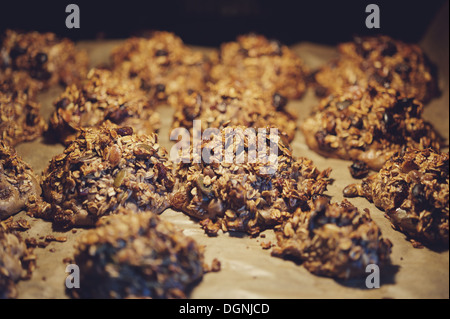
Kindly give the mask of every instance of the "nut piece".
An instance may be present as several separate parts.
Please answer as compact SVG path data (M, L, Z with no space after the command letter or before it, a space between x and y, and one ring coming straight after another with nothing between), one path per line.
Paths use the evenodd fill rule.
M4 219L19 212L23 208L24 208L30 199L30 197L41 195L41 189L32 169L29 165L24 162L16 153L14 149L6 145L0 140L0 220Z
M170 197L174 184L174 179L172 175L172 165L168 160L167 151L156 143L157 135L153 134L139 136L132 133L132 128L124 128L105 124L98 128L81 129L79 134L73 143L69 145L63 153L54 157L43 174L42 180L43 196L46 203L38 201L29 207L29 212L37 217L53 220L56 226L64 228L76 226L92 226L102 216L114 213L118 207L129 207L131 211L150 210L159 214L169 206ZM141 147L146 144L146 148Z
M387 161L380 171L362 180L361 184L347 186L344 196L361 196L365 197L386 213L394 228L404 233L411 239L426 244L436 244L448 246L449 236L449 152L441 153L428 149L423 150L409 149L397 154Z
M353 86L338 92L332 96L322 99L312 113L301 125L301 129L305 137L307 145L313 150L327 157L339 158L348 160L365 162L371 169L378 171L389 158L405 147L440 149L441 140L437 132L433 129L432 125L423 120L422 116L423 110L423 104L416 99L403 97L393 89Z
M316 93L320 93L322 97L329 94L334 94L349 86L356 85L363 87L377 87L390 88L400 92L404 96L413 97L425 103L434 97L438 95L439 91L434 67L429 61L419 46L398 41L386 36L376 37L356 37L353 42L338 44L339 57L335 60L321 68L315 75L316 85Z
M309 212L298 209L282 227L277 236L278 240L278 247L273 248L272 255L278 257L284 258L288 257L300 260L303 266L313 274L330 277L344 279L366 276L365 268L369 264L376 264L381 267L389 263L392 244L388 239L384 239L379 228L371 218L368 211L361 212L347 200L340 203L328 203L329 199L319 196L315 202L315 208Z
M181 158L176 170L177 188L174 192L172 207L200 220L203 227L208 235L217 235L218 231L239 231L254 235L267 228L271 228L282 223L286 219L300 206L307 210L313 197L324 192L330 182L328 178L331 168L320 172L309 159L303 158L295 159L288 148L277 134L269 134L269 128L266 135L252 135L247 127L237 126L223 129L209 140L203 142L198 153L194 152L191 145L189 158ZM272 153L273 147L277 147L277 154ZM261 146L256 155L257 145ZM272 150L267 146L271 145Z
M139 89L134 82L128 79L121 78L107 70L97 69L91 69L86 78L80 84L68 86L65 90L54 104L56 108L50 119L50 127L55 133L59 140L67 145L74 139L79 129L85 127L96 127L107 121L114 123L121 126L128 126L133 127L135 134L150 134L158 131L160 127L160 120L159 115L155 110L145 92Z
M103 217L98 223L96 228L83 233L78 239L76 247L75 262L80 268L80 289L73 289L69 292L75 293L74 297L83 298L114 298L118 299L127 298L185 298L188 293L188 287L203 278L203 248L192 239L186 236L172 224L162 220L156 215L150 212L143 212L136 215L121 207L114 216Z

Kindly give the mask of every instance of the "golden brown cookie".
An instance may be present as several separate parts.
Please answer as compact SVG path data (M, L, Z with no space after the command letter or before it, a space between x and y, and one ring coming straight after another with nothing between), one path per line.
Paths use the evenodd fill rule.
M438 94L437 80L434 67L418 45L405 43L386 36L376 37L356 37L353 42L342 43L338 45L339 57L322 67L314 76L317 83L316 92L322 96L335 93L348 86L356 85L364 87L371 86L377 86L395 89L405 96L413 97L425 103Z
M371 169L379 170L390 157L404 147L429 148L439 149L441 140L437 133L428 122L422 119L423 104L416 99L402 96L395 90L382 88L353 86L321 100L318 106L314 108L311 115L300 125L307 144L311 149L324 156L355 161L359 160L367 164Z
M441 153L428 149L423 150L413 149L408 149L397 154L387 161L379 172L366 178L359 184L348 185L344 190L344 195L348 197L359 196L365 197L379 208L384 211L394 227L411 238L425 244L439 244L448 246L449 236L449 152Z
M154 31L149 38L140 38L134 37L127 40L112 51L111 58L114 71L127 78L135 79L140 88L148 92L150 98L157 103L168 103L171 105L176 105L178 101L178 94L186 92L189 90L202 90L205 86L208 77L210 66L210 62L206 55L198 51L195 51L186 46L181 39L172 33L161 31Z
M81 129L76 139L67 147L63 153L54 157L43 174L42 181L43 198L46 202L35 201L28 209L34 216L52 220L57 227L66 228L77 226L93 226L100 216L112 214L121 206L135 211L150 210L159 214L169 206L171 192L174 185L174 179L172 175L172 165L168 160L167 151L157 143L157 135L135 135L131 127L121 127L105 124L97 129L91 128Z
M107 120L120 126L131 126L136 134L150 134L158 131L160 127L160 119L146 93L138 88L133 81L114 75L111 71L99 69L91 69L87 77L80 84L68 86L54 103L56 109L50 119L50 128L58 139L65 144L70 143L76 136L80 128L98 127Z
M11 30L7 30L4 35L0 51L0 70L11 69L17 71L24 71L40 84L40 89L44 89L56 84L69 85L76 82L87 74L88 61L87 52L77 50L74 43L70 40L66 38L58 38L54 33L40 33L35 31L26 33L18 32Z
M121 299L126 298L186 298L189 292L189 287L203 278L203 248L192 239L186 236L172 224L162 220L156 215L150 212L134 213L122 208L115 215L102 218L95 229L89 230L78 238L76 246L75 263L80 267L80 289L72 289L73 293L79 298Z

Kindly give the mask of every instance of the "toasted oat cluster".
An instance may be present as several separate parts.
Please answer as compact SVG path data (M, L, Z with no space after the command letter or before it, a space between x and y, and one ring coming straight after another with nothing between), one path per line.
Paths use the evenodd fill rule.
M302 123L301 128L308 146L313 150L325 156L355 161L359 160L367 164L371 169L379 170L387 159L404 147L414 147L424 149L429 147L440 149L440 138L431 125L422 119L423 104L415 98L405 98L393 89L389 89L370 87L368 89L354 85L336 94L323 99L308 118Z
M245 232L254 236L265 229L279 224L300 206L307 210L313 196L324 192L329 182L328 176L331 169L320 171L314 166L311 160L304 158L295 159L277 134L270 134L268 128L266 134L249 134L246 127L240 126L223 129L209 140L203 141L197 153L197 146L191 146L189 154L181 155L176 171L178 189L174 193L171 206L199 220L208 235L216 235L219 230Z
M132 128L105 124L97 129L81 129L79 134L72 144L68 146L62 154L54 157L43 174L42 183L44 202L37 200L29 206L29 210L34 216L52 220L57 227L66 228L77 226L93 226L100 216L113 214L118 207L126 207L134 211L147 210L159 213L168 207L170 200L169 196L174 185L174 179L172 175L172 165L168 160L167 151L159 145L155 134L138 136L134 134Z
M441 153L428 149L423 150L409 149L393 156L383 167L379 172L366 178L359 184L348 185L344 190L344 195L348 197L359 196L365 197L386 213L394 228L406 234L410 238L424 244L439 244L448 245L449 237L449 153Z
M289 257L301 261L303 266L313 274L342 279L346 279L367 276L366 265L375 264L380 267L389 263L392 244L388 239L384 239L378 226L370 217L368 210L361 212L347 200L337 203L329 204L329 198L318 196L314 202L314 209L307 213L299 208L282 227L278 235L278 246L272 250L272 255L278 257Z
M317 83L316 93L321 96L335 93L348 86L356 85L364 87L371 86L377 86L394 89L400 92L405 96L413 97L425 103L438 94L437 80L434 68L418 45L404 43L386 36L379 36L375 37L356 37L353 42L349 42L338 45L339 57L321 68L314 76Z
M9 299L16 298L18 294L16 283L21 279L27 278L29 274L27 270L27 260L31 255L31 254L22 238L15 233L3 227L3 224L0 224L0 299Z
M132 213L121 207L116 215L102 218L95 229L88 230L79 237L76 245L75 262L80 268L80 289L72 289L72 293L76 293L79 298L121 299L126 298L186 298L190 286L199 281L203 276L203 248L192 239L186 236L172 224L162 220L152 212Z
M16 153L14 149L6 145L0 140L0 220L19 212L28 202L31 195L40 195L41 190L38 182L31 167L20 158Z
M306 84L305 79L308 72L306 67L300 58L286 46L275 40L270 40L261 35L252 34L238 36L235 42L222 43L217 61L211 70L211 77L213 81L218 81L225 78L229 78L234 81L237 80L245 84L251 85L255 83L263 90L271 93L271 95L278 94L290 99L300 98L306 90Z
M54 104L56 108L50 120L50 127L56 134L62 143L68 144L75 138L79 129L85 127L97 127L106 121L110 121L121 126L131 126L136 134L150 134L156 132L160 127L160 120L159 115L155 110L145 92L136 87L135 83L128 79L116 76L111 71L99 69L91 69L86 79L77 85L74 84L66 88Z
M201 120L201 130L209 128L220 128L239 125L256 128L263 128L269 126L278 128L288 141L292 141L295 136L297 124L296 123L296 116L292 114L286 109L287 99L278 94L270 95L257 86L248 84L243 86L241 81L231 81L225 80L217 83L208 85L208 90L200 91L192 91L184 95L179 106L174 115L173 127L184 127L192 131L194 120Z
M22 33L11 30L7 30L4 35L3 41L0 50L0 70L10 69L16 71L25 71L33 79L39 83L39 89L45 89L52 85L58 84L69 85L76 82L87 74L88 60L87 53L83 51L78 51L71 40L64 38L60 39L54 33L44 33L34 32Z
M3 70L0 70L0 94L12 94L15 92L26 95L30 99L35 100L37 94L40 89L40 83L36 80L31 78L26 71L15 71L11 69L7 69Z
M18 92L4 93L0 92L0 139L9 145L14 146L22 142L34 140L35 139L42 135L47 126L44 120L40 114L40 103L30 97L26 93Z
M185 45L179 37L169 32L158 31L153 33L149 38L130 38L123 44L115 48L111 55L112 64L115 72L125 77L134 78L142 90L147 91L152 100L156 103L168 103L175 106L178 102L178 94L183 93L189 90L202 90L205 86L208 76L210 67L210 62L207 56L201 52L192 50Z

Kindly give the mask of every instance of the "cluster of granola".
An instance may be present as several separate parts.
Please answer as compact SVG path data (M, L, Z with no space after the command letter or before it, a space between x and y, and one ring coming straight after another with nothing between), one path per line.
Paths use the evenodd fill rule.
M441 244L448 245L449 237L449 153L436 152L431 149L420 150L416 149L408 149L397 154L387 161L379 172L366 178L359 184L351 184L344 189L344 195L348 197L359 196L365 197L379 208L384 211L394 227L413 239L425 244Z
M131 127L120 127L110 124L105 124L98 128L83 128L75 140L67 147L63 153L54 157L42 177L42 184L43 196L46 202L42 202L37 198L35 202L30 204L28 210L35 216L52 220L56 226L65 229L70 227L84 225L93 226L99 217L113 213L120 207L126 207L134 211L147 210L159 213L168 207L170 200L169 196L174 185L174 179L172 173L172 165L168 160L167 151L157 143L157 138L156 134L142 135L135 135Z
M404 96L416 98L425 103L438 94L438 89L433 67L418 45L408 44L391 38L387 36L378 36L376 37L356 37L353 42L349 42L338 45L339 57L323 67L314 75L316 83L316 93L321 96L335 93L348 86L356 85L364 87L372 86L390 88L400 92Z
M379 170L388 158L405 147L414 147L424 149L430 147L439 150L441 140L430 124L422 119L423 105L419 100L412 98L406 98L393 89L353 86L342 91L338 94L331 95L323 99L308 118L302 123L301 128L307 144L311 149L324 156L364 162L371 168L375 170Z
M375 264L380 267L389 263L392 244L388 239L384 239L378 226L370 217L368 210L361 212L347 200L337 203L329 203L329 198L319 195L314 202L314 207L309 213L300 208L284 223L277 235L278 239L278 246L271 251L273 256L284 258L293 258L301 261L303 266L313 274L343 279L347 279L366 276L366 265Z
M224 78L229 78L233 81L240 81L245 85L253 85L255 82L263 91L270 92L271 95L278 94L290 99L300 98L306 90L306 84L305 79L308 72L306 67L301 59L286 46L275 40L270 40L261 35L255 34L245 34L237 37L236 41L226 43L222 44L217 58L217 62L211 70L211 78L214 83Z
M133 213L121 207L114 216L105 217L99 220L97 227L82 234L78 239L76 247L75 262L80 268L80 289L72 289L72 293L81 298L185 298L191 284L199 281L203 276L203 247L199 246L194 240L186 236L172 224L162 220L155 214L151 212Z
M45 89L53 85L58 84L69 85L76 82L86 75L88 66L88 59L86 51L78 51L72 41L66 38L59 39L54 33L44 33L34 32L22 33L11 30L7 30L4 35L2 44L0 50L0 70L10 69L16 71L25 71L39 85L39 89Z
M18 294L16 286L16 282L22 279L30 278L29 277L32 271L30 266L30 261L35 260L35 256L32 253L31 249L28 249L24 241L16 232L12 231L2 223L0 223L0 299L5 299L16 298Z
M207 90L201 91L193 91L183 95L181 102L174 115L173 128L182 127L193 130L193 120L201 120L201 131L203 131L208 128L222 128L228 126L240 125L248 127L259 128L263 128L267 126L275 127L279 129L289 142L294 139L297 126L296 121L296 116L285 109L287 103L287 99L278 94L269 95L256 85L248 84L244 85L239 81L222 80L215 84L209 83Z
M108 70L98 69L91 69L88 74L86 79L79 84L74 84L67 87L54 104L56 108L50 120L50 127L56 134L62 143L67 144L75 138L79 129L85 127L97 127L108 120L120 126L131 126L136 134L150 134L156 132L160 127L160 119L146 93L138 88L133 81L125 78L120 78Z
M255 235L267 228L273 227L289 217L299 206L307 210L312 197L325 191L329 183L328 176L331 169L320 171L314 166L311 160L304 158L295 159L277 134L269 134L269 128L266 135L248 134L247 128L236 126L221 130L219 134L215 135L209 140L202 143L199 150L195 152L196 146L191 146L189 154L181 155L180 162L176 168L177 188L172 198L172 207L200 220L206 232L210 235L216 235L218 231L240 231Z
M0 140L0 220L19 212L28 202L31 195L40 195L41 191L39 184L30 166L24 162L16 153L14 149L6 145Z
M149 38L142 38L134 37L126 40L124 44L120 45L114 49L111 55L113 70L124 77L135 79L139 87L147 92L153 101L161 103L168 103L173 106L178 104L178 95L189 90L201 90L204 88L209 75L211 63L208 57L201 52L192 50L185 45L181 39L172 33L168 32L157 31L152 33Z
M47 127L45 121L40 114L41 105L35 99L31 98L25 93L19 91L7 92L0 91L0 139L9 145L14 146L22 142L33 140L41 136L44 131Z

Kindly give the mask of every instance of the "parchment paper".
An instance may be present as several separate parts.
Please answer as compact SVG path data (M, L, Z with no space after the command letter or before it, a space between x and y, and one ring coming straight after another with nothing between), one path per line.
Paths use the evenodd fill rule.
M190 298L228 298L233 299L262 298L449 298L449 252L413 248L402 233L393 230L382 212L363 198L349 199L360 209L369 208L372 217L380 227L384 236L393 242L392 266L381 269L381 287L377 289L366 289L365 279L344 281L315 276L296 263L272 257L269 249L262 249L261 243L276 242L272 230L263 231L264 237L251 238L243 234L219 233L218 237L207 237L196 221L183 214L169 209L162 213L162 217L174 223L187 235L192 237L205 247L205 257L208 264L216 257L221 263L221 271L206 274L203 279L192 291ZM75 239L86 229L58 233L53 231L51 223L38 219L30 218L23 211L14 218L26 218L31 225L31 229L22 232L22 236L40 238L49 234L68 237L66 242L52 242L45 248L36 248L37 266L30 280L22 281L18 284L19 298L67 298L65 293L66 265L64 259L73 257ZM439 78L442 95L427 105L425 116L448 141L449 118L448 61L448 6L443 18L437 19L421 43L433 62L439 65ZM331 176L335 181L328 190L334 201L343 200L342 189L347 185L354 182L348 171L349 162L335 159L327 159L314 153L305 145L303 137L299 131L292 145L296 156L310 157L320 169L333 168ZM17 148L18 153L40 174L47 165L50 159L64 150L60 144L47 144L41 139L33 142L21 144ZM291 47L312 69L320 66L336 54L335 48L311 43L301 43ZM92 66L108 62L109 51L122 41L87 41L78 43L78 47L88 49ZM300 124L317 100L310 89L302 100L290 102L288 106L298 114ZM169 149L171 144L168 138L171 122L172 110L169 106L160 108L163 127L160 132L160 144ZM54 88L40 95L43 115L48 118L53 108L52 102L63 89ZM205 50L209 48L195 48Z

